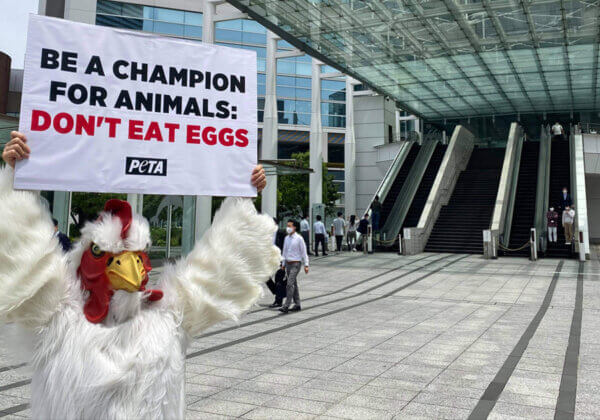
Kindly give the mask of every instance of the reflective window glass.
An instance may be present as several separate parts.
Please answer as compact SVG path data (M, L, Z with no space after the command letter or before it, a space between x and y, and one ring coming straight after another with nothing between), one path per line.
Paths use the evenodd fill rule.
M202 38L202 27L200 26L195 26L185 25L184 28L184 36L189 37Z
M186 11L185 13L184 11L184 24L189 25L202 26L203 21L203 17L202 13L194 12L190 12Z
M112 1L104 0L99 0L97 4L97 13L120 15L122 14L122 3Z
M154 24L154 32L164 34L180 36L183 36L184 32L184 25L155 21Z
M168 9L160 8L154 8L154 19L166 22L179 23L184 23L184 12L179 10Z

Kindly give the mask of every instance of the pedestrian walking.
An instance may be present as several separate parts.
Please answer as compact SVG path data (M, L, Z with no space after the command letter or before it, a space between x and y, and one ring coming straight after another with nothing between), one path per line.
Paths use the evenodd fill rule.
M563 126L558 122L556 122L551 128L552 136L552 140L564 140L565 138L565 134Z
M310 246L310 225L308 220L308 216L304 216L301 221L300 224L300 233L304 240L309 255L313 255L312 254Z
M372 229L374 232L379 230L379 225L381 210L381 204L379 200L379 196L377 195L376 195L371 205L371 219Z
M275 298L273 304L269 305L270 308L281 307L286 294L285 272L280 263L280 267L273 277L269 278L266 284L270 291L274 294ZM274 221L278 228L274 235L274 243L282 252L283 250L284 242L287 235L286 230L280 229L277 218L273 218Z
M554 207L550 207L546 215L547 219L548 233L548 240L551 244L552 242L557 243L557 234L558 218L559 218L558 214L554 209Z
M572 200L567 188L568 187L563 187L561 196L559 201L561 206L560 209L562 210L566 209L567 206L572 206Z
M356 223L356 215L351 215L347 223L346 228L347 235L346 233L347 243L348 249L352 251L356 251L356 240L358 223Z
M304 240L297 232L300 227L299 223L294 220L289 220L287 228L288 235L285 240L282 258L282 265L285 269L287 277L287 282L286 299L284 304L279 310L284 313L291 311L301 311L301 304L297 281L297 277L303 263L305 273L308 274L309 270L309 261ZM292 300L294 301L294 306L290 308Z
M562 223L564 228L565 238L565 244L570 245L573 238L574 232L573 227L574 221L575 211L571 206L567 206L563 212L562 217Z
M337 253L342 251L343 240L345 231L345 221L342 216L342 212L337 212L337 218L333 222L333 233L335 237L336 243Z
M357 232L361 234L361 242L364 255L368 253L368 228L369 224L368 217L369 217L368 213L366 213L359 223L359 225L357 229Z
M320 242L322 249L323 255L327 255L325 242L326 230L324 225L322 221L322 217L318 214L315 219L317 220L314 224L313 229L315 237L314 242L315 256L318 256L318 248Z

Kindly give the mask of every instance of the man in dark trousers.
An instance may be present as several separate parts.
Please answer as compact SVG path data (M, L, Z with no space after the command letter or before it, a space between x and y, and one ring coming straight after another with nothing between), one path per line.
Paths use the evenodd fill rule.
M56 219L52 219L53 221L55 232L54 234L57 238L61 246L64 253L66 253L70 251L72 247L72 244L68 236L58 230L58 222Z
M326 230L324 225L322 221L322 217L318 214L315 219L317 220L314 224L313 229L315 237L314 242L315 252L315 256L318 256L318 249L319 243L321 244L323 255L327 255L326 250L325 240Z
M572 200L570 195L566 186L564 187L563 187L560 199L560 210L564 210L568 207L572 206Z
M286 278L285 271L280 264L280 267L273 277L266 283L270 291L276 296L273 304L269 305L270 308L282 307L283 300L286 296ZM278 228L274 237L274 243L282 252L283 250L284 240L287 235L286 231ZM279 227L278 221L275 217L274 220L275 224Z
M368 213L366 213L359 223L357 230L361 235L361 242L364 254L368 254L368 228L369 224L368 217L369 217Z
M381 210L382 207L378 195L376 195L371 205L371 213L372 229L374 232L379 231L379 225Z

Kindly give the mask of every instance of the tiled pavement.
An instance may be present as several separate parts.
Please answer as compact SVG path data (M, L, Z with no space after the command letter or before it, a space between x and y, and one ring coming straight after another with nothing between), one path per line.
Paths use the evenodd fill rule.
M478 256L431 254L403 257L392 254L344 254L314 260L310 274L299 278L303 311L285 316L261 306L244 317L239 326L229 323L218 325L193 341L188 353L187 378L187 417L213 419L239 417L251 419L364 418L553 418L600 418L600 263L596 259L581 265L576 261L542 260L532 263L524 259L505 258L489 262ZM0 418L19 418L28 416L29 385L27 367L18 367L0 352ZM265 305L272 301L269 295L260 302Z

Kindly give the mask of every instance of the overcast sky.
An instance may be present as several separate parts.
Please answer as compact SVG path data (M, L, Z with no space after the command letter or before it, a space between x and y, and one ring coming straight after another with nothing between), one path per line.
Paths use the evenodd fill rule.
M28 16L31 13L37 13L38 10L39 0L0 0L0 50L10 56L12 60L11 68L21 69L23 68Z

